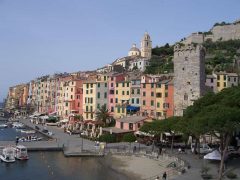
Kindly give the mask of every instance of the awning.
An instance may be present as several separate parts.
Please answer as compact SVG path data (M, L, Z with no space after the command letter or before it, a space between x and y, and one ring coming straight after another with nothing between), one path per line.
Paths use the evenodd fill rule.
M49 115L56 115L57 113L57 111L49 113Z
M45 115L46 116L40 116L40 119L45 120L49 118L49 117Z
M66 119L62 119L64 120L60 120L60 122L65 123L66 123L70 120Z
M139 111L140 109L140 107L132 106L127 106L126 110L127 108L127 111Z
M141 135L150 137L154 137L154 135L152 135L152 134L140 131L137 131L133 134L137 135Z

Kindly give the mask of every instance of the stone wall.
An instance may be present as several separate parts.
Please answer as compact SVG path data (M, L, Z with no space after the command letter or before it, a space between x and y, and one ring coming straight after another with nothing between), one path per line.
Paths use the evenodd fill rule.
M204 48L200 45L194 46L194 44L181 46L177 44L174 49L174 101L175 105L174 110L176 116L182 116L184 109L193 104L193 102L203 95L205 88L205 69L204 65L205 63L205 52Z

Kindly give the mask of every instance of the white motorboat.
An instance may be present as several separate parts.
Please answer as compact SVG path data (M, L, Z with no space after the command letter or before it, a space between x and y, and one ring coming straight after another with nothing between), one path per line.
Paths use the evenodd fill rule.
M22 145L18 145L17 147L16 145L15 152L15 158L19 160L28 160L29 158L27 151L27 148L26 147Z
M26 126L22 123L16 122L15 121L12 125L13 128L20 128L18 129L23 128Z
M3 161L7 163L11 163L15 162L15 152L13 147L5 147L3 150L1 155L0 156L1 161Z
M9 126L6 124L0 124L0 128L7 128Z
M40 141L43 139L41 137L33 136L26 136L28 137L23 137L19 138L19 142L29 142L36 141Z

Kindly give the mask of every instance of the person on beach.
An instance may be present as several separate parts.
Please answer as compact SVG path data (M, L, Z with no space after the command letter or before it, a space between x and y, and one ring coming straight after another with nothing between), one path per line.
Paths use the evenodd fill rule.
M168 173L164 172L162 178L164 180L168 179L167 178L167 174Z

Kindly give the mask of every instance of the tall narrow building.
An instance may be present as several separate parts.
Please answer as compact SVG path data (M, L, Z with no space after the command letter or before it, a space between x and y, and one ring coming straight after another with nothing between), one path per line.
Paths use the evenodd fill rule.
M183 45L177 44L174 49L174 105L175 103L174 112L174 116L182 116L185 109L189 106L193 104L193 102L202 96L204 92L205 88L205 52L204 48L200 45L192 45L194 44L187 45Z
M141 56L147 58L151 58L152 52L152 42L150 36L146 31L142 39L141 44Z

